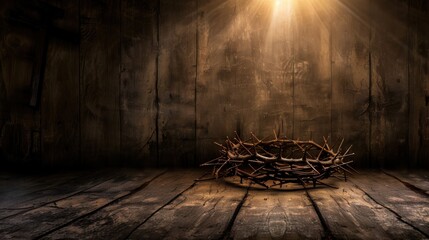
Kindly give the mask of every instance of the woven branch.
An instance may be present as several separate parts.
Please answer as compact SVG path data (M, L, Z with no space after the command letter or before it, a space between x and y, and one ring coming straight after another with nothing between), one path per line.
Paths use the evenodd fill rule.
M213 175L217 178L224 177L238 176L242 180L247 179L254 183L262 186L266 188L270 188L274 186L281 186L288 183L296 183L305 185L312 183L314 188L318 184L329 185L319 181L334 175L338 173L346 179L348 173L355 171L350 165L353 161L345 159L355 154L350 152L351 146L342 152L343 139L336 150L328 144L327 138L324 138L324 144L320 145L312 140L306 141L294 140L278 137L274 131L274 139L266 141L260 140L253 133L251 139L245 141L241 140L237 133L234 139L227 138L224 144L214 143L220 147L221 156L203 164L200 166L213 166Z

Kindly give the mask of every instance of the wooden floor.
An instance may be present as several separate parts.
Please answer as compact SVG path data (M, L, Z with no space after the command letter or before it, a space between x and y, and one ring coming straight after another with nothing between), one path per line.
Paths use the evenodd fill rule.
M4 173L0 175L0 239L429 239L429 172L411 172L366 171L354 176L343 182L336 179L328 181L338 189L322 186L312 189L277 191L238 187L220 180L193 181L210 177L200 170L131 170L126 170L70 173L46 176L20 175Z

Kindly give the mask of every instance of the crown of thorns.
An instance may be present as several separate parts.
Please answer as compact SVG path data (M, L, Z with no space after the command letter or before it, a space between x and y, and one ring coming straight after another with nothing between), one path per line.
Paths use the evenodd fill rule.
M246 179L253 183L269 188L276 186L282 186L288 183L297 183L305 186L312 182L314 188L318 184L329 185L322 182L320 180L333 176L337 178L339 174L346 179L346 174L355 171L350 165L353 161L345 159L355 154L350 152L351 146L342 153L343 138L336 151L333 146L329 146L327 139L323 137L324 143L321 145L311 140L306 141L289 139L285 137L278 137L274 130L274 139L265 141L259 139L252 133L252 137L246 141L241 140L236 132L234 140L227 137L224 144L214 143L220 147L220 156L201 165L202 166L213 166L213 174L216 178L238 176L241 182Z

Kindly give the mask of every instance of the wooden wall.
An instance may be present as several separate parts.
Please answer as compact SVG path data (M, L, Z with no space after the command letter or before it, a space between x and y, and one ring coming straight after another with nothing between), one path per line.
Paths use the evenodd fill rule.
M37 1L7 1L0 2L2 18L0 33L0 145L2 162L51 166L95 166L118 165L161 166L193 166L217 156L217 149L213 142L222 140L236 132L245 139L252 132L262 137L271 135L273 130L292 138L322 140L323 136L329 136L332 143L343 139L354 148L356 165L363 167L429 167L429 75L428 71L429 31L428 1L422 0L145 0L117 0L43 1L63 11L63 15L49 23L40 20L43 13ZM29 106L35 70L41 59L46 61L43 71L38 107ZM45 31L47 38L46 57L40 57L40 39ZM16 20L18 15L35 20L23 24Z

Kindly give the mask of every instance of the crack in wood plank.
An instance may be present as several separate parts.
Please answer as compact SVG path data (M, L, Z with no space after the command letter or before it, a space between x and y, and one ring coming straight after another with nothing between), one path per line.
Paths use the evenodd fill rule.
M231 239L231 231L235 221L242 207L248 196L250 187L250 183L248 187L247 187L245 195L243 197L240 202L237 206L227 226L219 239L225 239L223 240L230 239Z
M429 195L425 190L418 187L406 181L401 180L400 178L394 175L383 170L381 170L381 172L388 176L393 178L400 182L405 186L414 192L421 195L425 197L429 197Z
M315 211L316 212L324 231L324 236L322 236L322 239L327 240L335 240L335 238L333 235L331 230L328 225L317 204L313 198L310 194L307 188L303 184L304 190L305 188L306 195L308 199L311 203Z
M358 186L358 185L354 183L353 186L362 191L365 195L377 204L381 206L389 211L395 215L398 220L404 223L409 226L413 229L417 231L423 235L427 238L429 238L429 235L420 229L416 226L411 223L404 218L398 213L391 208L383 204L379 201L378 201L368 193L362 188Z
M118 203L123 200L142 190L147 186L153 181L159 177L167 172L168 171L164 171L159 174L147 181L146 181L136 188L135 188L128 193L120 197L108 202L105 204L91 211L63 224L52 229L44 233L33 238L34 240L43 238L44 237L54 232L71 224L81 219L91 215L110 205Z
M152 213L142 222L134 227L132 231L127 235L125 239L130 239L131 235L139 228L155 215L157 213L165 207L169 205L185 193L194 187L198 181L200 179L207 175L209 173L204 173L202 176L197 179L188 187L179 193L171 199L166 203L160 207Z
M39 208L46 206L50 204L54 204L59 201L72 197L87 191L104 183L109 181L113 179L115 177L112 177L107 179L81 190L73 192L65 196L51 200L52 201L45 202L31 207L25 208L21 208L24 210L1 218L0 217L0 221L3 220L20 215ZM20 210L18 207L17 210ZM5 209L0 209L3 210Z

